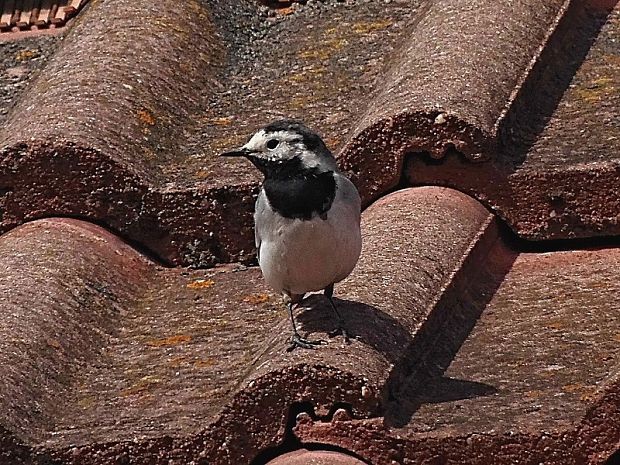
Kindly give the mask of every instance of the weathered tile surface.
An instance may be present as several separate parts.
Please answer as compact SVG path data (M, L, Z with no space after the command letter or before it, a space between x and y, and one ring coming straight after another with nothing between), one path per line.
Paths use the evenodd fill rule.
M42 263L38 273L56 279L41 283L24 298L26 283L16 282L10 267L6 276L17 298L5 304L25 312L43 296L56 299L56 307L42 306L51 327L31 338L31 326L45 316L32 315L32 321L4 319L5 328L25 346L16 352L14 339L6 340L7 365L40 356L41 345L45 354L62 351L61 361L52 358L38 376L49 390L28 392L32 367L19 368L5 401L42 405L42 415L28 418L7 410L3 426L19 441L32 446L39 445L54 456L79 463L100 463L95 453L102 445L119 443L118 447L104 446L104 457L127 454L137 460L151 442L167 435L193 444L181 447L183 458L204 452L215 464L248 460L262 449L275 446L282 436L289 406L300 402L312 404L319 415L328 415L335 405L348 405L355 417L377 417L386 407L386 401L410 373L422 350L418 340L429 340L444 317L443 301L456 298L463 283L462 273L470 274L485 257L489 245L497 240L497 228L492 216L475 201L459 192L441 188L421 188L394 193L364 212L364 251L357 271L338 288L339 304L355 339L349 346L339 338L327 338L335 323L324 300L317 296L308 299L297 316L301 331L328 342L317 351L284 352L291 328L279 298L265 289L257 269L216 268L210 271L187 271L157 267L98 227L70 220L44 220L17 228L1 237L10 264L9 253ZM102 294L98 300L86 297L75 304L63 304L62 293L91 289ZM48 379L59 372L67 376L53 385ZM226 446L227 441L246 444L243 449ZM96 304L109 313L96 317ZM82 261L100 259L85 268ZM80 318L90 317L90 330ZM90 332L99 337L95 342L88 339ZM36 244L45 239L46 248ZM20 247L33 250L25 254ZM80 344L89 345L86 353Z
M2 98L14 103L0 129L0 304L0 463L73 464L224 464L339 460L343 463L489 463L606 463L620 444L618 277L620 257L611 238L605 248L576 250L574 241L561 244L568 250L520 253L514 234L536 240L617 235L620 208L618 186L618 4L614 1L316 1L265 6L254 2L92 0L67 33L57 39L58 50L22 90ZM326 340L317 351L284 352L291 328L278 297L265 287L258 269L229 262L252 263L254 252L251 214L259 178L247 162L218 159L220 150L240 144L256 127L281 116L299 117L319 130L362 192L364 249L357 269L335 292L354 339L350 345L326 335L335 325L323 297L311 296L296 318L303 333ZM5 79L28 70L6 71Z
M442 163L429 162L428 157L413 155L406 166L407 177L411 183L448 185L470 193L495 211L521 237L536 240L617 235L619 231L620 192L618 188L620 136L619 95L616 84L620 79L620 52L618 37L620 30L620 6L611 2L599 2L582 10L576 1L576 6L566 18L536 71L503 130L503 150L497 162L474 165L466 162L456 153L449 154Z
M296 431L302 441L332 443L347 448L374 463L419 463L450 460L470 464L487 463L491 455L495 463L602 463L616 450L620 433L618 383L620 314L615 297L618 291L619 250L615 248L519 255L482 311L479 319L468 326L465 340L458 325L446 324L435 334L436 340L419 365L421 369L403 387L394 416L386 416L387 426L381 421L309 422L299 424ZM453 355L447 368L434 366L445 353Z
M400 183L404 169L411 183L445 184L471 193L502 216L522 237L544 239L615 234L618 197L612 183L616 175L615 152L618 142L613 81L617 11L607 18L611 5L599 2L585 14L581 2L446 2L422 3L414 1L298 4L270 16L254 2L244 1L234 6L220 2L161 2L114 0L93 2L80 16L61 47L10 114L0 135L3 230L41 216L76 216L101 223L136 242L169 263L202 266L238 260L248 263L253 259L251 215L258 176L247 162L218 159L220 150L237 145L264 123L280 116L300 117L321 131L359 187L366 204ZM576 192L568 188L585 169L600 181ZM579 154L564 155L569 147L571 128L580 128ZM547 218L549 198L566 210ZM559 100L556 113L547 128L547 115ZM589 46L603 22L607 21L589 54ZM564 92L576 68L575 85ZM578 198L582 193L595 201Z

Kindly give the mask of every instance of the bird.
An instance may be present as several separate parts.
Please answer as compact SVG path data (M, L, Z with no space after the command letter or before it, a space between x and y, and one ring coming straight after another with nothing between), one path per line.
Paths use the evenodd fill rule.
M321 291L328 300L338 323L337 328L328 334L335 336L341 334L349 344L349 336L342 317L333 299L334 285L350 275L358 261L362 249L361 223L361 200L355 185L339 170L335 158L320 136L299 120L281 119L268 124L254 133L244 145L221 154L226 157L245 157L265 176L255 204L254 221L258 263L267 284L282 296L288 310L293 332L287 351L297 348L314 349L325 341L304 339L298 332L294 317L294 310L308 293Z

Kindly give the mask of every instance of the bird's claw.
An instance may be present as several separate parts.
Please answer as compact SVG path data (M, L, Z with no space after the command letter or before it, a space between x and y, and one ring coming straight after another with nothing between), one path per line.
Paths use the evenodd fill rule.
M349 335L347 331L343 325L339 325L337 328L328 333L329 337L332 338L341 335L343 336L344 340L347 344L350 344L350 340Z
M287 348L287 352L291 352L297 347L314 350L320 345L322 345L326 342L322 340L309 340L302 338L299 334L295 333L291 338L291 345Z

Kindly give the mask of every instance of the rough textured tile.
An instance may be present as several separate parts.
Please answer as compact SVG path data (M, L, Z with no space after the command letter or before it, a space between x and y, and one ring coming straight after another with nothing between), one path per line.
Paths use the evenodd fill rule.
M2 271L0 275L0 291L3 313L0 323L0 391L1 419L2 429L22 442L35 443L44 439L64 407L64 401L72 389L72 383L81 376L81 369L97 358L111 336L116 333L121 316L132 304L136 290L141 288L148 277L150 265L136 252L110 233L88 224L69 220L45 220L20 227L0 238L0 255L2 259Z
M556 19L564 14L567 2L513 1L487 1L463 2L447 0L427 3L391 66L385 73L383 85L379 86L355 132L342 153L344 165L354 173L365 198L374 198L398 183L405 154L412 151L417 152L426 151L434 158L442 158L448 149L456 149L470 160L479 161L497 156L497 131L517 92L554 28Z
M620 192L618 188L620 135L620 120L618 113L620 98L616 88L620 75L620 52L618 37L620 29L620 7L609 2L598 2L583 9L578 3L564 20L553 41L553 46L537 68L503 130L503 150L496 163L469 164L457 153L451 153L439 164L422 155L412 155L405 168L408 180L415 184L439 184L455 187L476 197L502 217L517 234L527 239L536 240L617 235L619 231Z
M44 36L30 37L15 41L0 42L0 123L4 123L7 115L13 105L27 88L29 82L36 75L36 71L42 68L49 58L55 51L61 38L56 34L55 36Z
M280 116L300 117L319 130L334 150L341 149L341 161L359 186L366 204L396 185L401 178L403 158L408 151L427 151L437 157L454 147L472 160L495 159L499 128L518 102L529 75L569 7L560 1L480 2L469 4L448 1L422 4L416 1L293 4L290 10L267 10L248 0L233 6L219 2L162 2L92 1L27 94L13 109L0 136L3 230L33 218L54 215L74 216L100 222L143 246L169 263L205 266L238 260L248 263L253 259L251 214L258 176L248 163L217 159L217 152L237 144L265 122ZM390 51L403 44L395 54Z
M454 348L456 327L448 324L436 333L434 342L416 375L403 384L397 417L385 417L388 424L407 416L399 425L386 426L380 421L348 421L337 423L301 423L296 430L302 441L332 443L349 449L372 461L398 460L403 463L449 460L470 464L486 463L491 455L496 463L601 463L615 451L620 435L620 422L618 370L620 358L620 313L614 298L618 291L619 248L537 254L525 253L518 256L496 291L489 300L468 337ZM434 366L442 352L456 354L447 369L438 369ZM370 442L374 446L369 450L365 445Z
M259 287L256 270L236 272L192 272L191 277L214 281L206 287L204 300L194 301L195 292L179 284L177 272L165 270L140 302L134 319L125 319L122 333L106 352L111 358L103 370L97 366L84 380L83 395L93 400L85 410L69 410L60 424L72 425L71 429L59 426L48 445L58 451L59 457L76 456L82 461L95 460L89 440L95 438L98 442L121 441L129 434L142 438L137 445L123 442L106 453L107 459L120 453L134 457L164 434L179 437L183 457L192 457L201 452L219 464L248 460L262 449L275 446L284 433L289 406L299 403L312 405L317 415L328 415L335 405L347 405L356 416L377 416L392 385L407 375L412 354L412 333L433 331L430 324L423 328L437 295L449 286L454 273L469 256L484 256L485 250L474 247L495 237L494 224L487 212L462 194L444 189L429 188L398 192L369 209L363 217L365 247L358 270L336 290L340 308L356 341L349 345L327 336L335 324L328 306L319 296L309 298L297 316L300 332L329 342L318 350L284 352L291 328L283 308L277 305L278 299ZM383 239L386 223L392 228L389 239ZM414 227L419 233L403 241ZM246 444L243 448L232 447L230 442ZM80 446L70 453L69 443ZM255 309L251 302L261 302Z
M464 276L472 274L498 236L494 220L478 203L458 192L440 188L420 188L396 192L377 203L363 214L364 248L357 271L337 288L338 304L354 338L351 344L327 337L335 322L323 297L311 296L296 315L301 332L327 341L319 350L285 352L291 326L279 298L265 289L259 270L221 267L206 271L158 268L102 229L72 220L44 220L20 227L0 237L9 264L6 283L19 298L5 302L17 319L5 318L2 322L13 336L5 338L6 365L19 367L4 398L10 405L41 405L42 414L27 416L8 409L2 424L20 444L40 446L38 458L53 457L69 463L99 463L117 456L140 457L156 443L165 450L163 457L190 457L203 453L216 463L237 463L248 460L264 448L276 446L284 433L289 408L295 404L312 405L316 415L329 416L335 406L344 405L357 417L377 416L386 409L402 380L409 376L424 349L415 340L431 338L445 317L444 303L461 295ZM15 281L19 269L29 280L41 275L54 279L33 289L29 281ZM41 351L51 357L38 371L25 360L40 356ZM55 305L43 305L39 313L25 314L31 302L43 302L55 298ZM27 387L35 374L47 388L41 392ZM176 438L166 447L161 442L163 437ZM244 444L243 448L230 448L231 441ZM18 256L23 263L8 258Z
M10 111L0 133L1 292L0 349L0 463L73 464L246 463L260 454L266 459L304 444L326 444L376 463L488 463L490 455L498 463L604 463L617 449L619 417L617 273L620 258L616 249L520 254L505 245L496 218L472 197L476 197L520 235L534 240L618 234L618 8L614 1L377 1L296 3L271 9L254 2L94 0ZM245 162L218 159L218 151L238 144L259 126L279 116L300 117L321 131L361 190L366 206L398 184L444 184L460 190L427 187L399 190L370 205L363 214L364 250L356 271L335 290L353 341L327 337L335 323L323 297L310 296L296 316L301 332L327 341L316 351L285 352L290 326L278 297L265 288L258 269L229 264L204 271L157 266L118 238L122 237L168 263L207 267L226 261L254 259L251 214L259 175ZM78 220L56 219L22 223L47 216L72 216L105 225L119 235ZM312 450L307 460L324 460L329 452ZM302 460L299 452L279 460Z
M619 290L620 249L560 252L540 254L521 254L484 311L481 318L445 374L451 380L473 380L494 386L498 393L488 397L454 402L450 405L435 403L420 410L413 428L429 426L433 429L446 429L454 434L475 429L479 433L540 430L551 432L582 418L599 393L617 372L620 355L620 306L613 297ZM432 397L427 401L441 400L443 392L439 386L429 387L425 395Z

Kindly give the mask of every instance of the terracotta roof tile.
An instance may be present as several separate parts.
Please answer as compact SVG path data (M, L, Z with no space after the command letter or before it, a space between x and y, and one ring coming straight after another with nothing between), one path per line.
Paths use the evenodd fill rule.
M16 31L37 30L52 27L52 28L62 26L80 10L87 2L87 0L61 0L57 1L47 0L4 0L0 5L0 33L5 34Z
M497 230L490 214L464 194L439 188L409 190L386 197L364 213L365 248L359 267L339 291L341 310L358 342L346 346L336 339L317 351L284 353L289 323L278 298L264 288L257 269L198 271L156 268L103 229L72 220L42 220L18 228L1 237L6 266L4 282L15 298L7 303L16 318L2 321L6 332L5 366L17 367L15 378L8 376L6 401L26 412L33 403L43 407L39 415L27 416L12 409L5 410L7 428L21 441L63 451L77 445L80 458L96 445L121 441L129 437L148 439L164 435L208 438L211 458L217 457L217 438L227 432L220 423L244 425L246 450L232 450L230 460L250 457L278 437L280 422L256 422L251 418L284 418L291 403L309 401L320 415L327 415L336 403L348 404L356 417L371 417L379 414L382 394L394 389L411 372L411 363L418 355L411 337L420 331L430 337L436 323L429 315L443 289L454 287L454 271L468 273L486 251L476 244L496 240ZM300 330L324 337L332 328L327 305L318 298L307 303L317 309L299 315ZM20 270L35 267L12 257L39 263L36 274L18 280ZM48 391L29 391L32 378L43 379ZM42 355L51 359L35 368L21 365ZM421 228L406 246L401 238L414 228ZM388 238L377 240L385 234L386 221L390 226ZM88 306L88 321L78 312ZM45 327L34 329L41 319L48 321ZM32 313L32 307L39 308L42 314ZM45 304L45 295L55 303Z
M440 386L426 386L418 389L428 402L416 413L417 421L410 428L417 429L450 427L454 431L475 430L480 433L526 432L535 427L543 431L553 431L560 424L577 424L587 416L591 403L601 399L615 382L620 346L617 342L619 323L617 306L607 304L619 286L615 270L620 259L620 249L570 251L542 254L524 253L519 255L440 382L448 381L444 392ZM441 398L450 388L450 381L470 380L492 386L495 395L457 402L447 409L447 404L434 403L428 396ZM467 425L462 422L463 415L470 419ZM435 420L442 417L441 425Z
M238 143L260 124L284 114L306 118L320 128L333 148L343 147L341 161L354 177L367 203L399 183L406 153L423 152L442 159L441 164L415 154L405 168L412 183L441 183L469 192L497 211L523 237L540 239L613 234L617 225L614 211L618 198L608 187L615 177L614 148L618 142L613 85L616 13L612 14L582 65L581 59L605 18L610 6L584 12L579 2L522 2L518 8L503 2L454 3L438 2L417 9L400 3L378 6L371 2L333 8L328 16L310 7L264 28L252 5L206 7L196 2L148 2L116 0L89 8L10 115L0 137L4 161L0 180L12 193L5 197L4 231L31 218L49 215L81 216L103 224L146 247L168 262L201 265L252 257L251 213L257 177L247 164L217 160L217 152ZM584 127L578 163L562 161L568 146L552 132L568 133L572 127ZM564 98L538 141L519 156L510 154L517 133L521 145L542 131L540 127L528 128L529 120L543 122L559 97ZM584 171L603 180L574 194L567 186ZM408 32L415 32L389 61L387 51ZM549 196L565 207L550 218ZM564 93L572 70L579 69L569 92ZM547 100L538 115L532 113L535 102ZM471 162L445 152L453 147ZM282 76L282 64L290 62L291 72ZM569 200L581 194L596 201ZM565 66L567 53L577 57ZM582 104L574 114L572 100ZM560 77L546 79L556 69ZM277 93L267 83L277 83ZM106 20L115 17L114 27Z
M618 373L618 251L615 247L574 250L523 253L501 218L517 235L534 240L618 234L617 147L618 7L615 2L540 1L330 2L287 3L276 8L247 3L106 0L90 4L59 44L58 49L15 102L0 132L1 277L0 281L0 463L96 464L111 463L303 463L337 458L344 463L444 463L528 462L604 463L618 447L620 419ZM326 337L334 323L321 296L310 297L296 317L302 332L327 340L317 351L284 352L290 325L278 298L264 284L258 269L229 262L254 260L251 212L259 178L246 163L217 159L218 152L239 143L260 125L283 115L302 118L321 131L359 187L367 207L363 214L364 250L355 272L335 290L354 342Z
M479 204L461 193L441 188L418 188L391 194L364 212L364 251L356 272L339 287L339 304L356 340L349 346L336 339L316 351L284 353L289 324L277 297L264 288L257 270L231 266L202 271L161 268L149 262L103 229L75 220L41 220L16 229L0 237L5 303L12 317L2 319L5 408L1 424L13 444L9 457L25 454L16 444L32 446L37 456L79 463L109 463L114 457L180 459L202 456L214 463L241 463L281 441L290 405L312 405L311 414L329 420L335 406L345 406L356 419L384 416L389 423L406 428L375 432L379 444L388 445L396 433L411 442L411 451L431 431L457 436L475 433L503 440L505 430L546 431L581 420L594 405L604 405L616 390L610 376L617 361L617 310L606 305L615 290L616 250L516 255L500 241L495 220ZM298 314L301 330L325 338L333 323L321 298L307 301L313 310ZM314 434L328 435L320 442L343 444L338 422L312 429L307 421L299 423L299 437L315 440ZM584 441L596 438L603 451L615 434L593 428L575 438ZM374 461L390 448L370 454L344 441L351 450ZM599 289L596 302L584 289ZM603 361L592 367L593 357Z
M358 172L364 193L373 198L398 182L406 152L428 151L434 159L441 159L449 148L456 149L472 162L497 157L499 130L530 71L540 56L559 19L564 15L570 2L558 1L521 1L518 8L510 1L491 2L485 1L463 2L446 0L427 3L394 61L384 75L384 85L377 88L375 95L357 128L356 135L346 148L344 155L346 165ZM391 169L391 174L381 173L373 185L365 174L368 169L374 174L378 166L377 159L382 159Z
M424 157L411 156L405 169L409 181L415 184L438 184L451 186L475 196L495 211L522 237L535 240L616 235L619 231L620 196L615 188L619 166L617 153L620 146L620 120L617 116L619 98L613 83L620 79L620 50L616 38L620 29L620 9L617 5L608 16L610 5L600 5L582 10L577 1L552 40L553 47L545 54L523 91L523 99L519 101L503 129L502 149L499 162L474 165L466 162L457 154L451 154L439 165Z
M600 249L537 254L525 253L517 256L497 290L482 308L467 309L474 300L471 295L434 335L435 341L422 356L415 375L402 385L392 414L386 417L387 423L400 427L387 429L380 421L356 420L328 423L307 421L298 423L295 432L301 442L339 445L375 463L408 460L420 462L443 459L463 463L484 463L491 455L495 463L525 462L602 463L616 450L620 433L620 411L618 407L619 315L614 296L617 292L618 249ZM491 256L506 252L492 251Z

